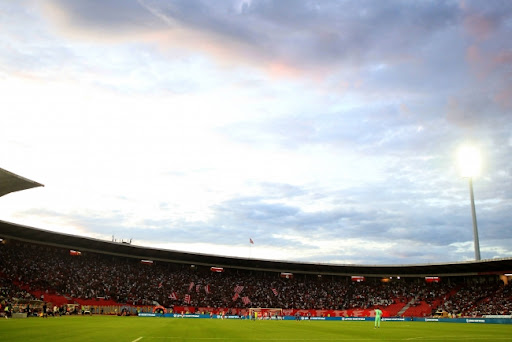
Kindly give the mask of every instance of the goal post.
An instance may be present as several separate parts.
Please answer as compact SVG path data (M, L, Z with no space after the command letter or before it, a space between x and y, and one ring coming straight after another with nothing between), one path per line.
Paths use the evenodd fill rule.
M283 317L283 309L281 308L249 308L249 314L251 319L265 320L274 319L282 319Z

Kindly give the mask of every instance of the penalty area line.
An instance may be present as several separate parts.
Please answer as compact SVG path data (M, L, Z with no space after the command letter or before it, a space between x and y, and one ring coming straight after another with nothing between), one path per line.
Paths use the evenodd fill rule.
M143 337L142 336L138 338L130 342L136 342L140 341Z

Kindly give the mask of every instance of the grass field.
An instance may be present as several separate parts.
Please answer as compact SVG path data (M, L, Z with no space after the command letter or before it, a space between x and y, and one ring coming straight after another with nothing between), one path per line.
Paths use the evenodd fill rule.
M0 320L0 341L64 341L68 342L83 341L157 342L174 341L335 341L481 341L512 341L512 325L488 324L472 324L417 322L383 322L380 329L373 329L373 322L307 321L264 321L168 318L100 316L39 318Z

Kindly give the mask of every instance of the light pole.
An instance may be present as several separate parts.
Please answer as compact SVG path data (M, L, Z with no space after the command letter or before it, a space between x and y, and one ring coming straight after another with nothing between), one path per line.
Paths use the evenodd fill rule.
M471 208L472 217L473 229L474 240L475 258L478 262L481 258L480 253L479 240L477 223L476 212L475 208L474 197L472 181L472 177L469 177L469 188L470 192Z
M473 177L477 175L480 170L481 160L479 151L475 147L469 146L462 146L458 152L458 161L462 176L468 178L469 182L469 186L471 206L473 229L474 242L475 258L478 262L481 259L480 252L477 221L474 199L473 184Z

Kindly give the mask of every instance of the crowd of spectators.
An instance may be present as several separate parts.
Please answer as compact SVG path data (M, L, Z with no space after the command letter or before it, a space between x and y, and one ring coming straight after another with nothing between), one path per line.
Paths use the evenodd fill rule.
M36 300L36 298L27 291L22 289L15 285L8 279L0 277L0 298L8 298L12 301L25 301Z
M512 286L500 286L496 291L492 293L492 296L485 298L476 304L472 309L473 310L472 314L476 316L483 315L508 315L512 313Z
M491 282L482 282L480 283L469 283L459 287L455 293L445 300L441 304L437 311L447 312L454 317L461 316L505 315L510 315L512 312L512 285L505 286L502 284Z
M201 307L247 308L252 307L274 307L286 309L314 309L331 310L366 309L377 306L386 307L397 302L410 305L424 301L430 304L438 300L445 311L467 314L510 314L511 290L495 279L481 284L466 283L460 284L455 281L427 284L422 278L396 279L385 282L375 278L362 282L353 282L350 277L295 274L292 278L281 278L279 272L270 272L228 269L223 272L212 272L209 267L160 262L144 263L137 259L94 253L72 253L67 249L13 241L0 244L0 281L4 298L29 297L35 291L60 295L69 298L92 299L96 298L111 299L118 303L133 305L160 305L167 307L182 305Z

